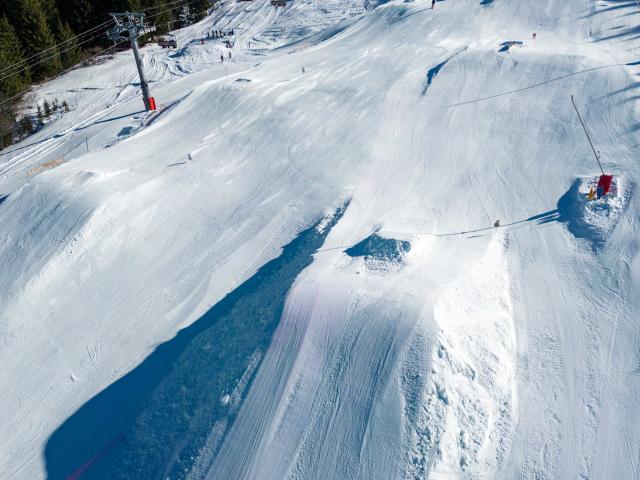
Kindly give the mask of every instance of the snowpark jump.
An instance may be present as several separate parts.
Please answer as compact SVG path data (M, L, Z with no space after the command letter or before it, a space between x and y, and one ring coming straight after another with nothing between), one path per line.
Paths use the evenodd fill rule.
M66 100L71 109L0 156L0 479L385 479L640 478L639 362L640 285L637 96L639 9L634 2L483 0L429 1L293 0L276 7L269 0L223 1L202 22L172 33L177 49L152 44L140 49L142 68L160 110L152 119L142 110L141 87L130 51L116 53L110 61L72 71L35 89L35 97Z

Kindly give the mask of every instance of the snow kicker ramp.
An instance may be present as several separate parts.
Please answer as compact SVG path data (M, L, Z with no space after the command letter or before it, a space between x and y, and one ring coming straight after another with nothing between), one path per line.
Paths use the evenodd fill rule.
M165 92L185 99L151 125L107 149L99 149L34 177L0 203L0 292L1 478L12 478L318 478L638 478L639 426L637 420L640 258L638 248L637 159L635 30L639 16L633 3L469 1L439 2L433 12L425 2L388 3L330 34L286 52L266 55L258 66L181 91L176 85ZM574 93L608 169L623 181L622 205L593 236L575 204L577 180L598 174L568 98ZM501 45L524 40L503 51Z

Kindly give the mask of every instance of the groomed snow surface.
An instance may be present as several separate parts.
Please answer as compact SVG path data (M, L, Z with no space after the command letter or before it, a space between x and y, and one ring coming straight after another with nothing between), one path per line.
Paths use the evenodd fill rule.
M638 95L640 10L634 1L548 0L446 0L431 10L428 1L295 0L278 9L265 0L223 2L202 22L177 32L179 48L169 52L151 44L142 50L151 88L161 111L144 113L131 52L121 52L105 63L76 70L37 89L34 98L66 100L72 109L0 156L0 479L65 479L640 479L640 277L638 181ZM585 198L599 172L570 101L574 94L607 171L616 177L610 196L589 202ZM207 31L235 29L231 50L218 39L200 41Z

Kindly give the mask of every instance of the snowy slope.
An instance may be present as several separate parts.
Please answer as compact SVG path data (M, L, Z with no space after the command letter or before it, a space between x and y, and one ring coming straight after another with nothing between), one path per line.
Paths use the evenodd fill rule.
M638 248L636 85L639 10L634 2L466 0L439 2L434 10L424 0L383 4L295 1L283 10L259 1L222 3L207 20L178 33L179 51L143 50L154 96L167 107L153 119L141 113L132 60L125 52L105 64L73 72L40 88L38 95L68 100L74 110L0 155L0 412L0 479L63 478L312 478L640 478L639 369L640 254ZM618 198L585 207L578 190L599 173L569 99L574 93L608 171L617 175ZM198 42L204 31L218 28L237 30L231 61L217 62L226 49L217 42ZM33 169L62 156L66 163L35 175ZM525 41L500 53L504 41Z

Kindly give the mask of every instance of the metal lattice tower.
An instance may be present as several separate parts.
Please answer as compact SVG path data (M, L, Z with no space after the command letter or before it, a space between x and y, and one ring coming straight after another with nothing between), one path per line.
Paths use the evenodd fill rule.
M128 12L124 13L110 13L115 21L115 26L109 30L108 37L115 41L130 40L134 55L137 68L139 75L145 108L147 111L151 110L150 96L148 84L145 79L140 56L138 43L137 39L140 34L148 30L144 23L144 13L135 13ZM123 35L124 32L128 32L128 36Z

